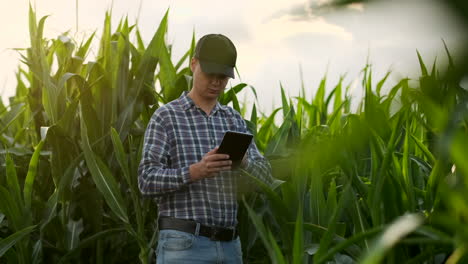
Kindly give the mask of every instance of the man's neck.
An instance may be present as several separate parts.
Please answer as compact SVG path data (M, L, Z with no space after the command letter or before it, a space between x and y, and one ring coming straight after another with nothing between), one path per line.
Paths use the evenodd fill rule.
M187 95L188 96L194 101L195 105L202 109L205 113L209 116L212 110L215 106L217 102L217 99L212 100L208 100L205 98L201 96L200 96L191 90Z

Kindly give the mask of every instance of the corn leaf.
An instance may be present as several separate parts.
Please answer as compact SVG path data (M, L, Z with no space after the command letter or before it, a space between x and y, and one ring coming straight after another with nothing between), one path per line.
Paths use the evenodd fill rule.
M23 228L23 224L25 221L22 214L23 208L20 208L15 200L16 197L13 197L7 189L0 185L0 212L1 212L6 216L9 221L9 224L13 230L19 230Z
M16 232L13 234L3 239L0 239L0 257L1 257L12 247L18 242L24 238L31 233L35 229L36 225L33 225Z
M123 173L127 182L129 186L132 186L132 183L127 160L127 156L124 150L124 148L121 140L117 132L114 128L111 128L111 137L115 152L116 157L121 169L123 170Z
M304 244L303 227L303 217L302 208L300 207L297 213L295 229L294 235L293 254L293 259L292 263L296 263L299 264L303 263L304 247L303 242Z
M23 208L23 198L21 197L21 193L20 186L18 181L17 174L14 162L9 153L7 151L6 158L6 176L8 187L10 191L10 192L15 199L16 203L19 208Z
M410 233L416 230L423 223L423 219L420 215L416 214L408 214L400 217L387 227L383 234L380 236L374 245L364 257L360 263L367 264L380 263L383 259L386 253L394 246L404 237Z
M35 150L29 164L29 167L24 186L24 190L23 192L24 196L25 208L28 212L31 208L32 199L33 185L34 181L37 174L37 169L39 161L40 153L44 144L45 140L41 140L35 148Z
M96 185L99 190L103 195L106 202L110 208L119 219L125 223L129 223L126 209L124 205L123 199L119 190L118 185L115 179L110 171L103 161L94 153L92 149L87 135L87 131L86 124L81 120L81 127L82 145L86 161L94 181Z
M276 264L276 263L281 264L286 262L276 242L274 237L270 230L266 228L262 221L244 199L243 200L244 205L248 212L249 217L255 226L258 233L263 243L266 248L272 262Z

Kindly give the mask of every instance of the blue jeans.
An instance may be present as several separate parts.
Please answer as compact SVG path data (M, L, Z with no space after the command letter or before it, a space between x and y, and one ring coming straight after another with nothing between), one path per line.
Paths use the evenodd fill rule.
M167 229L163 230L160 230L158 243L156 251L156 264L175 264L192 263L190 264L220 263L235 264L242 263L242 253L240 239L238 238L231 241L212 241L209 237L200 236L180 231Z

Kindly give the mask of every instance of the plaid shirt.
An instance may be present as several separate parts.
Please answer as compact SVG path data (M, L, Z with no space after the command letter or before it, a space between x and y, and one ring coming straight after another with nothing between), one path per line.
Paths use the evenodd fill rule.
M142 160L140 164L138 181L140 190L144 196L157 197L160 216L170 216L181 219L191 219L205 225L224 227L235 227L237 223L236 217L238 208L236 194L237 181L239 174L234 171L220 172L217 176L193 182L190 179L189 166L200 161L205 154L220 144L226 131L248 132L245 122L238 112L227 106L222 105L218 102L208 117L203 110L196 106L191 98L184 92L181 97L157 109L150 120L145 135ZM259 152L253 141L248 150L248 162L247 171L267 183L272 183L270 164Z

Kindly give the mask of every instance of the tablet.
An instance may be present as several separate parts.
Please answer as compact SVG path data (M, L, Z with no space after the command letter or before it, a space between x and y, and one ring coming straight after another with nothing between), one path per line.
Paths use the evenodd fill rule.
M245 133L235 132L231 131L227 131L224 135L223 139L216 153L224 154L228 154L232 163L231 168L235 169L239 167L246 152L252 140L253 135Z

